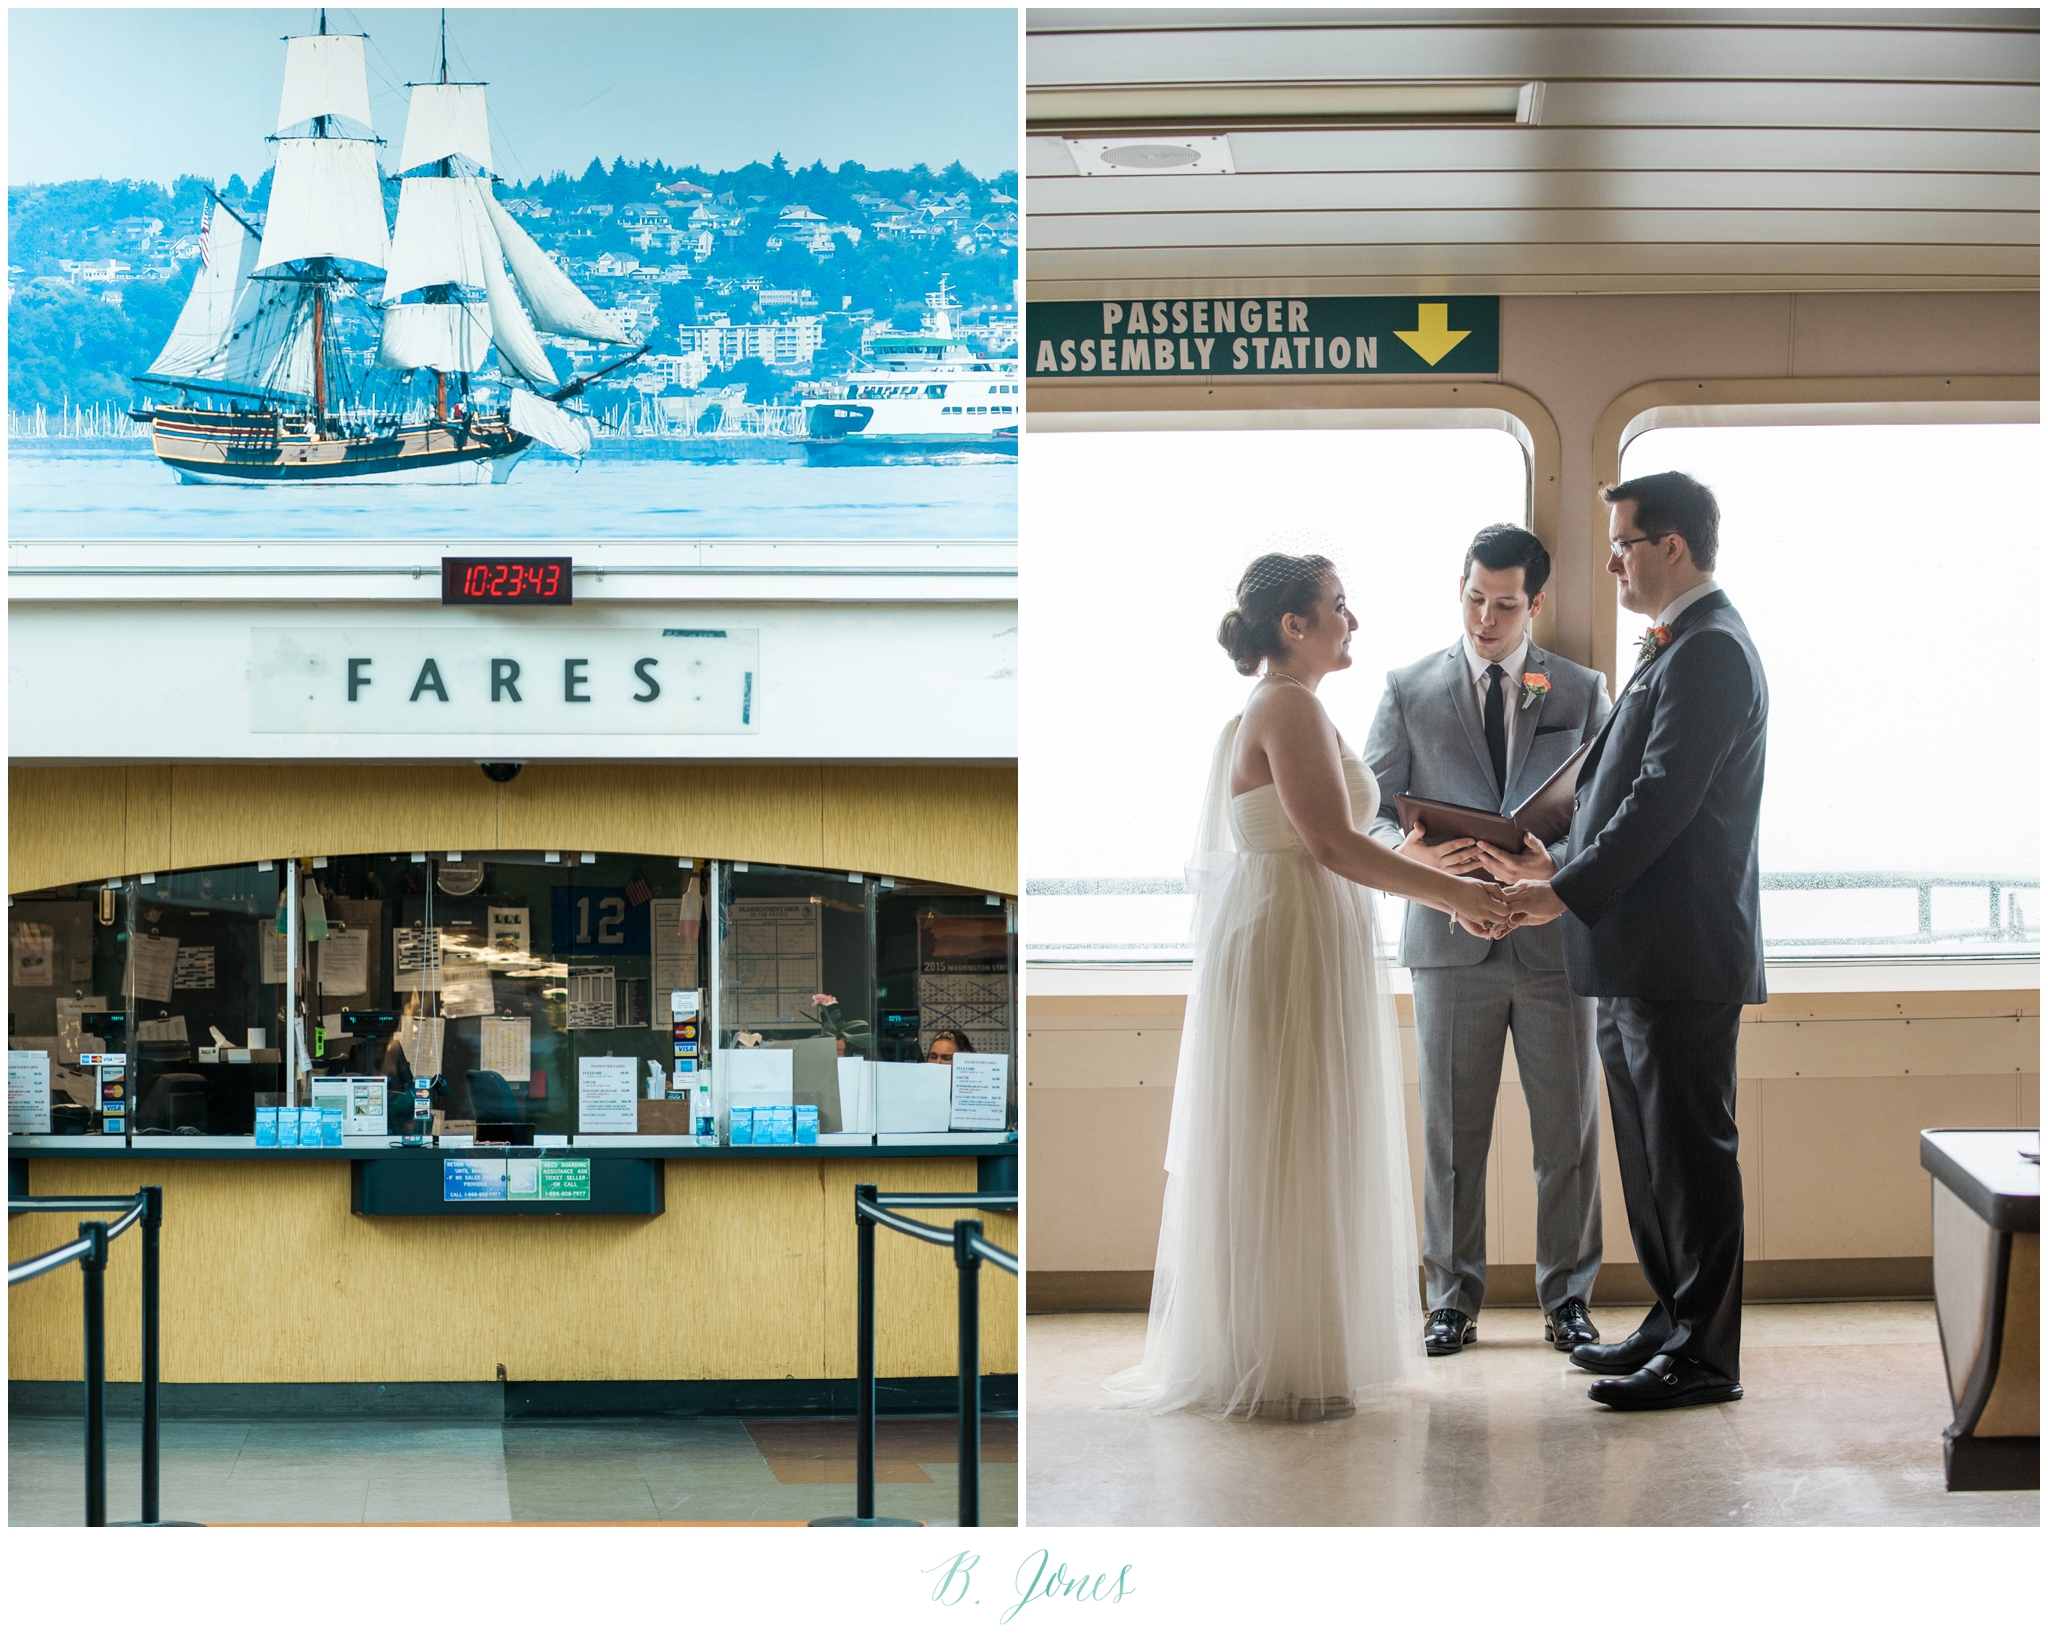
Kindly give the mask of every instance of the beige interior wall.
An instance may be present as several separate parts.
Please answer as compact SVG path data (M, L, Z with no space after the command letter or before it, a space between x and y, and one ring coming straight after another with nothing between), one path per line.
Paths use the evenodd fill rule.
M1931 1256L1929 1183L1918 1162L1918 1132L1930 1127L2025 1127L2039 1123L2039 995L2025 991L1789 995L1746 1010L1740 1039L1738 1109L1750 1260L1794 1262ZM1027 1000L1026 1115L1032 1274L1150 1272L1164 1189L1163 1158L1185 1000L1173 995L1118 997L1032 997ZM1494 1266L1527 1266L1535 1259L1535 1197L1529 1124L1511 1047L1506 1060L1488 1176L1487 1256ZM1635 1265L1602 1095L1603 1250L1608 1267ZM1422 1171L1412 1004L1398 999L1412 1178L1419 1217Z
M493 784L473 765L326 764L312 776L305 764L215 763L177 766L9 767L9 888L24 891L159 869L201 867L280 857L405 850L590 849L723 858L888 874L1014 896L1017 888L1016 773L1006 768L819 766L715 766L663 763L531 764L510 784Z
M664 1213L653 1217L357 1217L350 1213L350 1165L344 1161L34 1160L30 1188L36 1194L111 1195L164 1186L162 1378L171 1382L491 1381L502 1364L510 1380L847 1379L855 1375L855 1183L873 1181L885 1191L974 1191L977 1165L971 1158L804 1157L668 1161ZM950 1251L882 1231L877 1244L877 1366L884 1378L948 1376L957 1370L956 1274ZM9 1291L9 1377L50 1381L81 1378L78 1275L61 1272ZM109 1378L139 1378L139 1240L133 1233L113 1245L107 1284ZM982 1369L992 1374L1018 1370L1016 1279L986 1266L981 1273ZM75 1237L75 1220L39 1213L10 1220L10 1263ZM1015 1251L1017 1215L982 1213L989 1240ZM943 1224L960 1210L923 1214Z

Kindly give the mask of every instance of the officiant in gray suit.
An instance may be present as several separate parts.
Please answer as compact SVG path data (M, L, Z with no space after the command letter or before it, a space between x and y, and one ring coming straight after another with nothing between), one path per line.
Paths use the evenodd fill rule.
M1453 1354L1474 1341L1486 1285L1485 1178L1506 1040L1511 1032L1531 1124L1537 1197L1536 1284L1549 1342L1562 1351L1598 1339L1586 1304L1601 1260L1595 1003L1569 991L1558 924L1520 927L1493 941L1468 933L1437 911L1410 904L1399 959L1412 973L1425 1153L1422 1249L1427 1290L1426 1349L1433 1356ZM1403 835L1394 800L1401 793L1509 814L1598 732L1611 707L1603 675L1536 647L1529 633L1550 571L1550 555L1534 534L1508 524L1483 528L1467 550L1458 591L1465 633L1456 644L1391 673L1364 751L1384 800L1368 832L1412 859L1456 874L1487 872L1502 881L1547 880L1567 858L1564 842L1548 848L1526 833L1521 853L1505 854L1477 840L1429 844L1420 825Z

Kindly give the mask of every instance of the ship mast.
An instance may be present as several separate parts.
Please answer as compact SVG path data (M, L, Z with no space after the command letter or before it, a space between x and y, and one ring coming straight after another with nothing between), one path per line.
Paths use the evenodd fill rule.
M444 371L435 368L433 372L435 385L435 420L446 422L448 416L447 381ZM445 85L449 82L446 43L446 12L444 7L439 15L440 74L439 83ZM450 286L444 285L425 293L424 299L431 304L445 304L454 293ZM454 175L451 157L444 157L436 163L435 174L445 178ZM466 380L463 393L467 395Z
M329 258L322 257L308 263L308 270L313 273L311 325L312 333L312 434L317 439L326 417L325 318L325 276L333 266ZM331 133L330 115L323 113L314 118L315 137L326 138ZM327 7L319 10L317 34L323 38L327 32Z
M289 394L309 399L315 436L327 428L336 370L327 350L333 335L332 297L344 280L344 262L384 267L391 253L372 134L366 139L344 130L344 120L367 129L372 125L361 36L331 31L325 7L320 9L313 35L288 36L284 85L273 142L277 143L268 210L252 276L262 278L270 267L269 281L299 286L299 318L284 337L266 378L284 374Z

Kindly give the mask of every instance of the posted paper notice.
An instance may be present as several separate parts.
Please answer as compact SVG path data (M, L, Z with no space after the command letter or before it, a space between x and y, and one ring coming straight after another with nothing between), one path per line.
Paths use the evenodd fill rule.
M485 1016L481 1025L481 1066L483 1070L497 1072L509 1082L525 1083L531 1080L531 1019L526 1017L497 1018Z
M141 936L130 940L126 992L130 999L169 1003L172 995L178 939L155 936Z
M369 931L365 928L336 930L330 925L329 936L322 942L319 958L319 988L322 993L345 997L365 994L368 984Z
M637 1134L638 1122L635 1077L637 1059L630 1057L585 1057L578 1062L578 1133Z
M568 973L567 1019L570 1029L599 1029L615 1027L617 1013L615 967L571 967Z
M976 1053L956 1053L952 1060L951 1109L949 1129L956 1131L1003 1130L1007 1123L1007 1081L1009 1062L1007 1055Z
M46 1134L51 1132L51 1078L50 1057L46 1051L10 1050L8 1054L8 1102L10 1134Z

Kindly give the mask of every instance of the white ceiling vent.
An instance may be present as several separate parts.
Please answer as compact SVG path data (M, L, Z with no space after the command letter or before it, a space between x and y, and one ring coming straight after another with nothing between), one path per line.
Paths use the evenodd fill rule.
M1148 134L1116 137L1069 139L1066 144L1081 175L1232 174L1234 169L1228 136L1173 136Z

